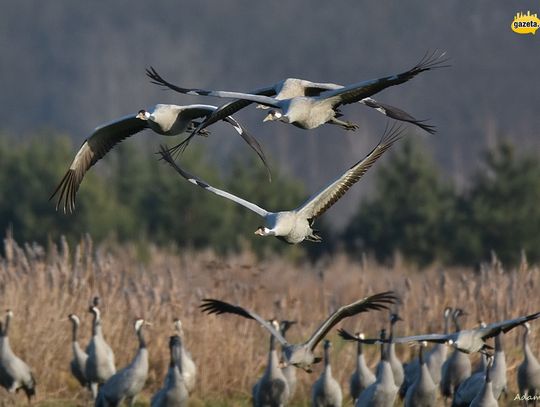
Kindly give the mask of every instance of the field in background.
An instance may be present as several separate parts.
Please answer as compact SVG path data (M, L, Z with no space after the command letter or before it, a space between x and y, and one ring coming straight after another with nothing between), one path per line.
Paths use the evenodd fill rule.
M154 324L146 330L150 357L150 372L145 390L139 400L146 402L162 383L168 360L167 337L172 334L172 319L179 316L184 325L185 343L198 365L198 381L192 406L248 406L251 387L265 367L268 337L256 323L232 316L205 316L197 309L203 297L222 299L251 308L266 317L294 319L299 322L288 333L290 341L300 341L312 332L332 309L378 291L395 290L404 301L398 311L405 321L397 326L397 335L442 331L442 314L444 306L461 306L470 313L464 326L473 327L480 319L488 322L534 312L540 309L539 297L540 275L538 268L528 266L524 260L518 270L506 270L496 261L481 267L479 273L469 269L442 270L435 268L420 271L397 264L390 269L365 260L363 264L352 262L344 256L329 258L315 265L289 263L277 257L259 261L250 253L224 258L209 252L194 252L148 247L105 245L94 247L90 238L71 248L64 242L45 249L39 246L19 245L7 236L4 243L4 257L0 257L0 307L13 309L14 316L10 337L12 347L34 370L38 383L37 401L46 405L83 404L87 394L70 375L69 364L71 357L69 312L81 316L80 341L85 347L90 335L91 317L87 310L92 296L100 295L105 337L116 353L117 367L124 367L136 352L137 344L132 325L135 317L142 316ZM341 341L333 330L330 337L334 344L332 355L333 371L343 387L348 405L348 378L354 367L355 346ZM522 358L520 347L522 329L517 329L505 336L510 392L513 399L516 387L516 369ZM360 330L373 337L386 324L388 313L374 312L352 318L339 325L353 331ZM311 376L298 370L299 383L294 405L307 405L310 386L321 371L319 366ZM0 399L9 404L24 404L24 395L12 397L0 388ZM404 346L397 349L402 360L408 360L414 352L413 348ZM369 349L367 359L372 367L377 363L378 349ZM538 324L533 326L533 351L538 352Z

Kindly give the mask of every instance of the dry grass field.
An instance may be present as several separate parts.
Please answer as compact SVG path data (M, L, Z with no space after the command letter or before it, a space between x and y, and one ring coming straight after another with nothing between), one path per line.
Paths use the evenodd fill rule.
M402 297L403 305L398 309L405 321L397 325L397 335L441 331L444 306L460 306L469 311L466 327L475 326L478 320L492 321L540 310L540 274L538 268L528 266L524 260L518 269L506 270L496 261L482 266L479 272L469 269L442 270L436 267L420 271L400 264L398 259L390 269L369 261L356 263L343 256L325 259L318 264L295 264L276 257L261 261L248 252L230 257L219 257L211 252L195 252L149 247L106 245L95 247L89 238L73 248L64 242L47 248L18 244L7 236L4 242L5 257L0 257L0 307L13 309L14 317L10 336L12 347L34 370L38 383L37 403L41 405L82 405L88 402L88 395L69 374L69 362L71 358L69 312L81 316L81 342L85 347L91 331L91 317L87 310L92 296L99 295L102 299L102 312L105 337L116 353L117 367L123 367L136 352L137 344L132 325L134 317L142 316L154 324L146 330L151 362L147 385L139 400L146 404L152 394L161 384L168 360L167 338L172 332L172 319L177 316L183 320L186 344L198 365L198 382L191 406L248 406L252 384L265 367L268 337L257 324L234 316L204 316L198 308L202 298L209 297L218 298L252 308L264 316L291 319L299 321L289 332L289 339L300 341L312 332L332 309L369 294L392 289ZM355 346L339 340L334 329L330 337L334 341L333 356L334 373L342 384L347 405L351 405L348 395L348 378L353 368ZM522 329L517 329L505 336L510 392L512 399L516 388L516 369L522 358L520 347ZM376 335L388 318L387 313L375 312L351 318L340 325L351 330L362 330L369 336ZM310 386L320 372L319 366L312 375L298 371L299 383L293 405L307 405ZM0 399L4 405L25 404L24 395L11 396L0 388ZM403 360L408 360L415 350L405 345L397 350ZM538 352L540 341L538 334L539 322L533 325L533 349ZM378 349L369 349L367 359L373 367L378 359Z

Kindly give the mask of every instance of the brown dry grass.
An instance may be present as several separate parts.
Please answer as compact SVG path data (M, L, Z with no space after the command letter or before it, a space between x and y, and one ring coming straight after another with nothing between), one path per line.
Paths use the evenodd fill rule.
M263 316L292 319L300 322L288 333L292 341L304 339L332 309L368 294L393 289L404 299L400 312L406 322L398 326L398 334L410 334L441 330L443 309L446 305L463 307L471 314L466 325L474 326L479 318L488 322L540 310L540 275L537 268L523 264L518 270L504 270L496 261L482 267L481 272L466 269L442 270L435 267L421 271L397 264L390 269L370 262L356 263L343 256L327 259L318 265L294 264L276 257L260 261L249 252L223 259L210 252L195 252L128 246L105 245L95 248L89 238L70 250L64 241L47 249L30 245L18 246L9 236L5 241L5 258L0 257L0 306L13 309L15 314L10 337L13 349L34 369L38 382L38 401L61 400L71 403L85 399L86 395L69 374L69 362L71 358L69 313L77 313L82 319L81 341L84 346L89 338L91 319L87 309L93 295L101 296L105 337L115 351L118 367L125 366L137 349L131 321L137 316L143 316L153 323L146 333L151 358L150 373L142 400L147 400L162 382L168 357L167 342L172 330L172 317L182 318L186 336L185 341L199 368L198 383L193 405L247 405L252 385L266 363L267 335L255 323L232 316L217 317L200 314L198 307L203 297L221 298L254 309ZM354 347L339 340L334 332L330 335L335 345L333 351L334 372L348 396L348 378L353 368ZM387 319L387 313L374 312L349 319L341 325L349 330L360 330L375 336ZM515 390L515 373L521 358L519 345L521 329L507 334L505 345L508 357L509 385ZM300 382L296 397L297 405L304 405L309 393L309 387L320 371L318 367L314 375L298 372ZM398 351L403 360L407 360L414 350L403 346ZM10 397L0 388L0 400L22 401L23 396ZM377 351L373 348L367 358L373 367L377 361Z

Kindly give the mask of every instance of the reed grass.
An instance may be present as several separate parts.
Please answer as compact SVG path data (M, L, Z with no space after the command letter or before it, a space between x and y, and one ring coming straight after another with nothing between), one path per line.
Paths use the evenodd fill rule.
M12 349L34 369L38 384L37 402L43 405L85 405L89 396L70 375L69 364L71 358L69 313L77 313L81 319L80 342L85 347L90 335L92 320L87 308L93 296L100 295L105 338L114 350L118 367L125 366L136 352L137 344L132 321L140 315L152 323L146 332L150 357L149 378L139 402L145 403L160 386L165 375L168 359L168 336L173 333L172 319L178 316L183 322L186 344L198 366L198 380L191 406L248 406L252 384L265 368L268 336L256 323L233 316L206 316L197 309L202 299L208 297L222 299L248 307L266 317L284 318L299 321L287 334L291 341L303 341L333 309L367 295L386 290L395 290L403 300L398 311L405 321L396 326L398 335L442 331L444 306L462 307L470 314L464 326L473 327L480 320L490 322L540 310L540 274L537 267L528 265L524 258L519 268L506 270L495 257L478 269L441 269L436 266L422 270L407 265L397 259L390 268L366 259L360 263L351 261L345 254L327 258L316 264L296 264L278 257L261 260L248 251L227 257L219 256L209 250L197 252L175 248L141 247L127 245L105 244L95 247L89 236L72 248L63 240L46 248L31 244L18 244L8 235L4 241L4 256L0 258L0 306L15 311L10 334ZM332 354L333 372L341 384L348 401L348 379L354 367L355 346L342 342L334 331L329 335L334 344ZM354 331L362 331L373 337L388 321L388 312L372 312L348 319L339 326ZM511 399L516 392L516 370L522 359L520 347L522 329L516 329L505 336ZM321 370L318 366L311 375L298 370L299 383L293 405L308 405L310 386ZM0 388L0 399L4 405L23 404L25 397L9 395ZM396 350L404 362L414 356L415 349L403 345ZM367 349L367 359L372 368L377 363L378 349ZM533 324L532 342L534 351L538 351L538 329L540 323Z

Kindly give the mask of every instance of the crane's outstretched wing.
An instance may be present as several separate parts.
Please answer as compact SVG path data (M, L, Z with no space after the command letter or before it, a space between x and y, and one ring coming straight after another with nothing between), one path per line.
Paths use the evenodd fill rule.
M221 106L217 109L211 114L195 129L193 133L196 134L205 128L227 117L248 106L255 102L248 100L242 99L238 99L227 103ZM248 93L252 94L264 96L275 96L276 92L273 86L259 89Z
M281 334L282 334L284 337L286 333L292 326L293 325L297 323L297 321L285 320L281 320L279 325Z
M224 314L233 314L241 316L248 319L253 319L260 323L267 330L283 345L288 345L288 343L278 330L276 330L272 324L254 312L238 306L220 300L212 299L204 299L200 307L202 311L206 313L219 315Z
M406 112L396 107L386 104L381 103L371 98L364 98L358 102L374 109L388 117L396 120L401 121L407 122L415 125L421 128L427 132L433 134L437 131L435 126L426 124L424 120L420 120L416 119L412 116Z
M257 139L253 136L232 116L227 116L221 119L231 125L235 130L258 156L264 165L268 175L269 180L271 181L271 171L262 148ZM170 148L169 151L173 157L179 152L184 151L193 137L200 132L199 128L205 121L204 119L190 134L188 137L178 144ZM207 117L211 117L210 113Z
M373 150L362 160L357 163L337 179L321 191L309 198L306 202L296 209L297 212L302 214L308 219L313 219L319 216L327 210L345 194L368 170L401 136L403 130L399 127L392 126L389 130L386 129L381 140Z
M341 307L326 319L307 341L306 344L310 350L313 350L316 346L338 322L346 318L354 315L372 310L376 310L389 309L388 304L394 304L398 299L394 292L388 291L366 297L351 304Z
M270 213L262 208L252 203L220 189L213 187L204 181L182 169L174 160L166 146L161 146L160 154L165 161L183 177L189 182L215 194L233 201L249 209L264 218Z
M333 99L335 107L345 104L354 103L371 96L379 92L388 87L404 83L422 72L440 68L447 67L445 63L449 60L444 58L445 54L444 52L440 54L436 51L430 54L426 53L419 63L411 69L405 72L399 74L352 84L339 89L322 93L321 97L327 99Z
M428 334L424 335L413 336L392 338L392 343L401 343L420 342L424 341L429 342L441 343L445 343L452 339L452 335L438 334ZM385 343L389 343L391 339L371 338L366 338L362 339L358 337L353 335L344 329L338 329L338 335L343 339L349 341L354 341L363 343L368 344L374 344L379 345Z
M194 88L182 88L171 83L162 78L152 66L147 71L147 76L149 76L154 84L160 85L183 94L203 96L210 96L224 98L228 98L241 99L259 103L268 106L276 108L280 108L279 101L271 97L238 92L218 91L213 91Z
M532 320L536 319L540 317L540 311L526 316L522 316L511 320L507 320L490 324L485 327L480 329L484 333L482 337L484 340L495 336L502 332L505 333L516 327L525 323Z
M141 131L147 127L146 121L137 118L133 114L96 128L91 136L87 138L80 148L72 162L68 170L49 199L50 200L54 198L58 193L58 198L56 206L56 211L61 207L64 213L73 212L75 208L75 197L81 183L87 171L112 148L118 143L127 138Z

